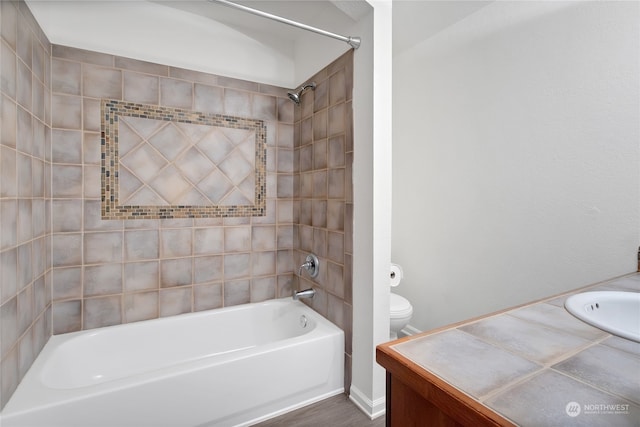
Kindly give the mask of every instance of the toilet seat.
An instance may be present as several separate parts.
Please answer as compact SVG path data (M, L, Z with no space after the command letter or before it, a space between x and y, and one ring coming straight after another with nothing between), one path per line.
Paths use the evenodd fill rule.
M402 318L412 315L413 309L411 305L407 299L397 294L391 293L390 296L390 318L394 319L397 318Z

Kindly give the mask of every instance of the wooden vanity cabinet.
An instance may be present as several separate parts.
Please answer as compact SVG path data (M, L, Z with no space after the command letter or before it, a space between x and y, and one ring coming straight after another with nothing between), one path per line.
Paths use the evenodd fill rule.
M398 342L392 342L379 345L376 352L376 361L386 369L386 427L457 427L514 426L516 425L420 366L393 350L390 346Z

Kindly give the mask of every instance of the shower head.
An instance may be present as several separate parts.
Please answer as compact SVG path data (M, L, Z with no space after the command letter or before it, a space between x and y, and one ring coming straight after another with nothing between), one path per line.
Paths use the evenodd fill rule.
M300 93L298 93L288 92L288 97L294 102L299 105L300 103Z
M310 88L310 89L315 90L316 86L315 82L311 82L309 83L304 85L296 92L288 92L288 97L294 102L298 105L300 104L301 100L301 96L306 90Z

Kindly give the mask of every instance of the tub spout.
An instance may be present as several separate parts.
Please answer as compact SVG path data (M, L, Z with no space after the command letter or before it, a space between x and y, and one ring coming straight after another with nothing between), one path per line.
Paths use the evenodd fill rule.
M294 300L298 300L304 298L313 298L315 294L315 290L311 288L308 289L300 291L294 291L292 296Z

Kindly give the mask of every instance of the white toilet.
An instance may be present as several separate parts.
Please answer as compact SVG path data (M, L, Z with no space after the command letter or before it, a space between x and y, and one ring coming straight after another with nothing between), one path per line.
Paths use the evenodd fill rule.
M390 339L394 340L398 338L398 334L409 322L412 316L413 308L407 299L397 294L391 293L390 296Z
M407 299L397 294L390 292L390 339L394 340L398 338L398 333L407 325L411 318L413 313L413 307ZM390 286L394 287L398 286L403 276L402 268L396 264L392 264L391 267Z

